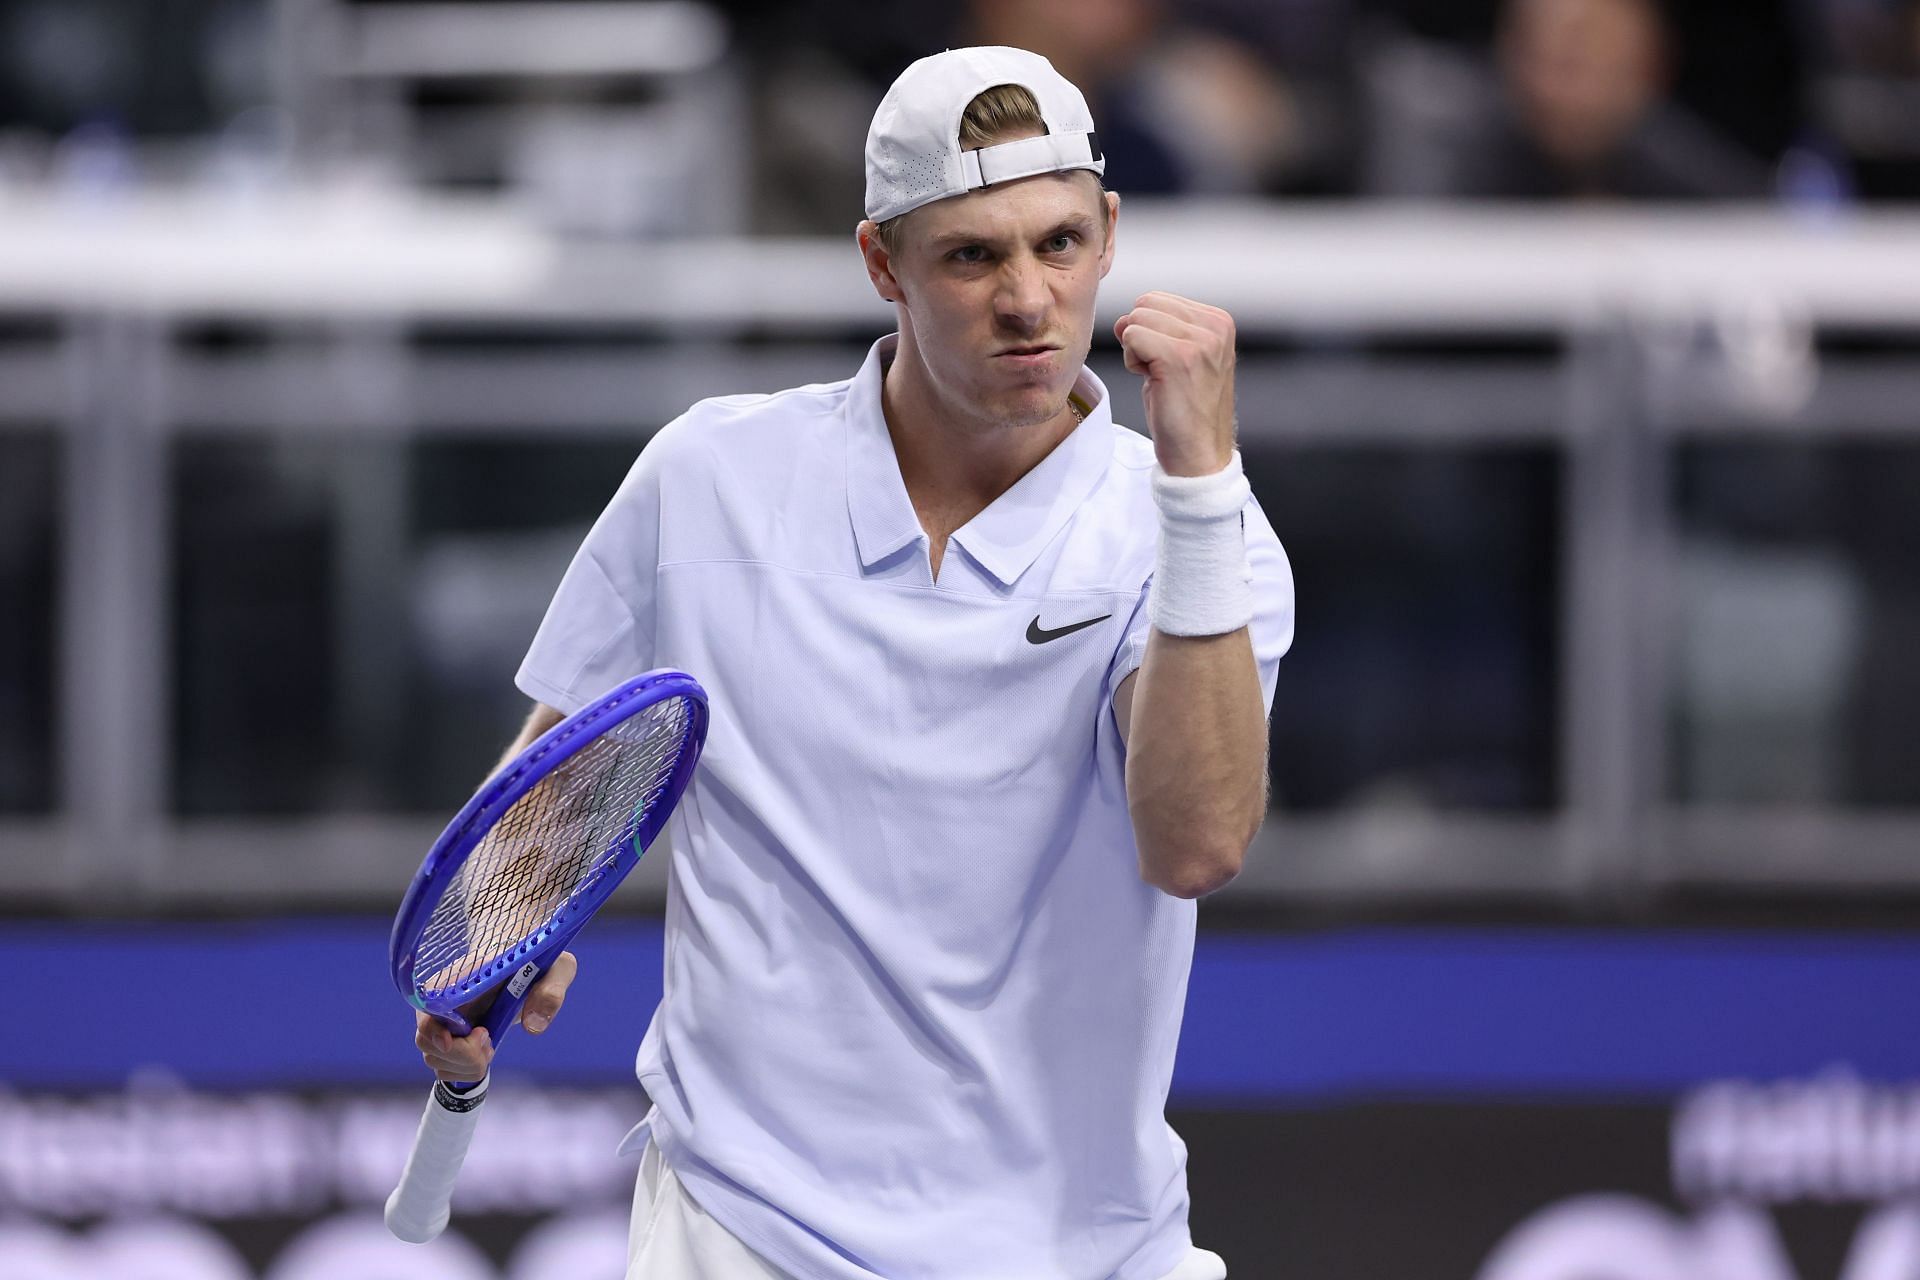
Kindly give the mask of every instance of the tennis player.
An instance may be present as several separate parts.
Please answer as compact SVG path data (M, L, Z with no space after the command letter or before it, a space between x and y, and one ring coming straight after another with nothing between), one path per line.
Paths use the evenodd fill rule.
M515 749L618 680L663 664L696 672L711 694L713 719L702 767L672 823L663 996L638 1052L638 1074L654 1106L622 1149L643 1152L630 1247L631 1280L1219 1280L1225 1264L1189 1240L1184 1145L1163 1119L1192 953L1196 899L1233 878L1265 810L1266 718L1294 613L1290 568L1234 452L1234 327L1224 311L1168 293L1147 293L1114 326L1129 370L1143 378L1150 439L1114 425L1107 390L1086 368L1098 285L1115 259L1118 210L1083 95L1039 56L1007 47L946 51L911 65L881 101L866 144L867 214L856 235L869 280L899 319L850 380L700 402L651 440L567 571L516 681L538 703ZM443 1079L476 1079L492 1054L481 1033L459 1042L423 1019L418 1047ZM543 1030L576 972L569 956L534 991L524 1022Z

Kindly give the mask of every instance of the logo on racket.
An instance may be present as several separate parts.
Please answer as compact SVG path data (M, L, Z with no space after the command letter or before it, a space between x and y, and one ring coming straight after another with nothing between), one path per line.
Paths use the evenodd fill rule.
M528 987L540 971L537 963L530 961L521 967L507 985L508 994L515 999L523 995Z

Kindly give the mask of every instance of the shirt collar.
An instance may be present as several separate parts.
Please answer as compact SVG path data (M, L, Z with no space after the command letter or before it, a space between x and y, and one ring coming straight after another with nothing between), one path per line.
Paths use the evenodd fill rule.
M1113 449L1111 407L1105 386L1083 367L1072 393L1091 408L1083 422L1025 475L951 537L1002 585L1012 585L1053 539L1105 474ZM897 334L876 341L849 389L848 503L861 563L868 568L925 536L903 482L885 420L881 396L884 371L898 344Z
M876 342L852 382L848 402L848 500L860 561L868 568L924 536L903 481L884 416L882 390L885 369L897 345L898 335L889 335Z

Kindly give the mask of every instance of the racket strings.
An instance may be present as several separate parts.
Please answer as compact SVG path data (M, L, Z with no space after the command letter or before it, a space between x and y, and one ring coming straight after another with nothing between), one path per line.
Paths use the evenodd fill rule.
M545 929L597 872L628 849L644 820L665 793L687 741L691 718L687 698L675 697L659 702L607 731L558 766L507 810L470 854L436 906L422 934L414 976L422 995L435 995L460 986L534 934Z

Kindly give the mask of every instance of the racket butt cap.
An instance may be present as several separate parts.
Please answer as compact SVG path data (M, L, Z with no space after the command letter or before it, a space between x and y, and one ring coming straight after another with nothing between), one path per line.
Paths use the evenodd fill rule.
M434 1239L445 1229L450 1219L450 1209L442 1208L436 1215L424 1220L412 1218L399 1210L400 1191L397 1187L389 1196L385 1206L384 1219L389 1232L401 1241L416 1244L424 1244Z

